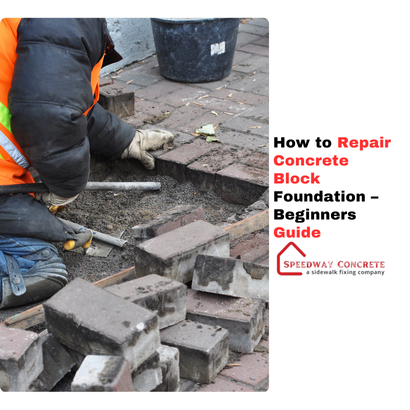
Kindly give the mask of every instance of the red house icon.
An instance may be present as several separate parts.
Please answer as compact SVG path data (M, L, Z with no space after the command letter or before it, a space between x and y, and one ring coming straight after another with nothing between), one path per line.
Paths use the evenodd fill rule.
M289 242L282 250L282 251L278 253L277 258L277 271L279 275L302 275L302 272L281 272L280 267L280 258L283 253L292 245L303 257L306 257L306 254L293 242Z

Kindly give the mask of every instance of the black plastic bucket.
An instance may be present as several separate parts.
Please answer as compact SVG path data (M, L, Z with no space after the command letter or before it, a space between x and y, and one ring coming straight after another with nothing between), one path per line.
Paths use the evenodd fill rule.
M227 76L231 72L236 44L239 23L239 19L233 18L173 19L152 18L151 23L159 67L161 75L169 79L181 82L206 82L218 80Z

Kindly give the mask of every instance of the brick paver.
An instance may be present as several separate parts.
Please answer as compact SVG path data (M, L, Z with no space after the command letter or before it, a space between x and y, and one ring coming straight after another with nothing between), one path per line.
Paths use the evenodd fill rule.
M248 44L238 49L241 51L248 52L261 55L268 56L269 54L269 48L262 46L254 44Z
M250 149L254 151L259 151L265 153L269 153L268 145L270 141L266 137L254 134L249 133L245 133L226 129L221 126L218 134L218 138L224 143L243 148Z
M256 93L254 94L265 95L269 95L269 87L267 83L265 84L261 83L259 83L257 87L254 89L252 89L252 92ZM261 68L261 73L263 73L263 71Z
M205 113L195 118L191 121L185 124L183 124L177 127L177 130L187 133L195 133L197 129L209 123L211 123L214 127L219 126L223 124L230 119L231 119L234 114L230 113L221 112L217 113L216 111L212 112L213 111L205 111Z
M219 170L224 168L234 162L243 161L251 155L253 155L252 151L248 149L241 149L225 144L216 152L210 152L202 157L201 156L200 162L204 164L208 164L207 168L211 168L215 170Z
M234 63L233 70L234 72L238 72L250 75L254 73L255 71L260 72L262 68L268 66L269 61L269 57L265 56L247 53L239 51L237 52L243 54L240 61L239 60Z
M116 80L120 82L126 83L128 85L132 84L135 85L142 86L146 87L152 85L162 80L156 75L145 73L147 72L138 71L136 74L131 71L124 71Z
M269 46L269 39L268 37L264 37L261 39L253 42L253 44L255 44L263 46Z
M255 121L267 124L269 123L269 101L265 101L265 102L246 111L243 115L245 117L254 119Z
M241 91L248 92L252 91L255 92L255 89L261 88L261 89L265 88L268 89L269 76L270 75L258 72L256 74L239 81L230 84L230 88Z
M200 102L201 97L205 96L207 94L207 90L203 90L194 88L189 86L184 86L171 93L157 98L157 101L163 102L163 103L171 105L175 107L179 107L188 103L192 101L196 101Z
M160 81L153 85L149 87L144 88L135 93L137 98L143 98L147 100L155 100L156 98L174 91L184 86L183 84L175 82L168 81L160 77L161 81Z
M265 36L268 35L269 31L270 30L266 27L257 26L252 24L245 24L241 27L243 32L245 32L261 36Z
M239 32L238 35L236 46L236 50L240 49L242 46L253 42L258 39L259 39L263 38L254 34L249 33L242 31L243 32Z
M0 327L0 390L12 392L22 392L26 391L29 385L39 376L43 369L43 363L42 350L39 337L36 333L24 330L4 328Z
M243 23L248 25L243 27L248 27L254 25L259 27L263 27L268 28L269 26L269 20L265 18L255 18L257 19L251 18L253 19L246 20L246 24L245 22Z
M238 103L244 103L248 105L258 105L267 100L269 97L246 93L227 88L222 88L222 89L211 93L210 96L222 99L229 99Z
M258 168L260 168L268 170L269 168L269 159L268 155L256 152L244 158L240 158L239 161L244 164L250 166Z
M157 165L158 173L171 176L179 182L181 183L186 181L186 169L187 165L193 162L200 157L209 152L218 148L213 144L208 143L200 139L196 139L192 143L183 145L160 156L157 160Z
M188 106L185 105L176 109L172 113L172 115L160 123L161 128L168 129L175 129L178 127L191 121L195 118L203 114L204 114L204 110L203 106L195 105L196 104L191 104Z
M247 160L252 152L251 150L238 149L238 148L224 144L219 150L210 152L200 157L201 158L188 166L188 174L191 171L196 171L192 176L187 178L193 182L194 182L195 177L202 177L197 173L202 173L204 178L208 178L212 175L235 162Z
M250 108L250 105L240 102L238 103L230 99L225 100L209 97L210 98L205 98L200 101L203 104L204 108L210 109L212 110L231 113L235 114L239 114L245 111Z
M85 356L91 354L122 356L129 362L132 370L140 366L159 346L160 342L159 337L158 318L154 313L111 294L80 278L76 278L57 293L43 305L47 328L56 338L62 344ZM140 343L135 343L136 339Z
M130 367L128 362L122 357L114 356L92 355L87 355L76 374L72 384L72 391L79 392L107 391L110 392L133 392L133 386Z
M269 175L266 170L249 167L243 164L237 163L230 166L218 172L218 175L222 177L223 179L230 178L236 181L247 181L252 184L267 187L269 186Z
M269 128L268 124L264 124L258 123L252 119L240 117L235 117L223 124L223 127L228 128L239 131L244 131L248 133L255 134L265 137L268 137L269 133Z
M172 111L173 107L165 104L154 101L143 100L141 99L136 98L136 100L134 106L136 112L140 112L148 114L147 117L158 116L167 112Z
M229 331L229 347L232 351L246 353L251 353L261 340L265 332L265 314L266 306L264 301L252 298L235 297L206 292L197 291L193 289L187 289L186 315L187 319L198 322L211 325L218 325Z
M184 283L191 282L194 268L195 260L198 254L213 255L220 255L223 257L229 257L229 234L221 228L202 220L196 221L140 243L135 247L134 252L136 271L137 278L154 273Z
M238 42L237 44L237 48L234 55L233 65L233 69L234 69L236 65L245 61L246 60L247 65L252 64L253 59L255 58L254 55L251 54L246 52L239 51L238 48L240 46ZM251 36L253 35L247 34L245 34ZM238 39L239 41L239 36Z
M211 90L216 90L221 87L229 86L229 84L242 79L243 75L234 71L232 71L228 77L223 78L220 80L211 82L203 83L194 83L190 85Z
M205 385L197 390L199 392L254 392L255 390L251 387L245 386L220 376L218 376L211 384Z
M255 353L242 355L236 363L240 366L234 366L229 368L225 368L220 374L236 381L239 381L255 387L266 379L269 374L269 359L267 353L263 353L253 352Z
M230 255L232 258L236 258L240 255L241 260L259 263L259 261L266 259L269 252L269 235L265 233L256 233L243 240L233 247L230 251Z
M144 125L144 120L148 119L150 117L149 114L141 112L136 112L132 117L128 117L123 120L135 128L140 127Z
M263 265L269 266L269 257L265 259L260 262L259 263Z

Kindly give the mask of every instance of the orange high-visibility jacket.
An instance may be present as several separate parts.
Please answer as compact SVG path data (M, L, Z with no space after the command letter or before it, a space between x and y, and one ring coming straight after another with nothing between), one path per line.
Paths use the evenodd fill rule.
M42 180L52 192L65 197L73 196L83 189L88 179L90 151L113 158L118 158L131 141L135 130L96 104L99 97L98 79L107 47L108 30L104 19L29 19L11 18L1 20L0 25L0 185L35 182L27 169L32 165L39 173Z

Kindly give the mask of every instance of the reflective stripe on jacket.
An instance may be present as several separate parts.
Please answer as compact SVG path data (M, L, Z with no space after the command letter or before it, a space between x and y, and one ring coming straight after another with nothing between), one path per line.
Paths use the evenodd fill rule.
M12 19L3 19L0 23L0 73L1 71L0 80L0 184L5 185L35 182L27 170L30 165L22 150L12 134L11 129L10 120L11 116L8 109L8 92L10 88L13 74L15 61L17 56L16 52L17 40L16 32L21 19L16 18Z

